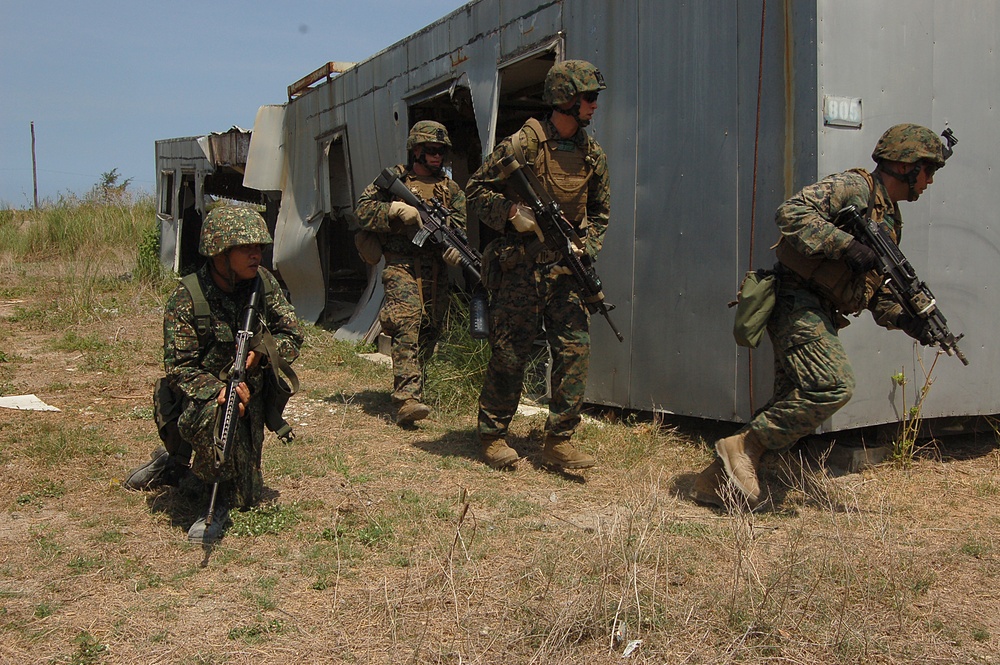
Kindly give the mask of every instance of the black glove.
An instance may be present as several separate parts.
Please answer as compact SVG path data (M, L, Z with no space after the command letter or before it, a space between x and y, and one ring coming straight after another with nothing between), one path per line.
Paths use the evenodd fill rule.
M902 330L909 336L923 345L928 346L932 345L934 342L930 335L926 320L918 317L913 317L903 312L898 318L895 325Z
M874 251L864 244L854 238L843 253L842 257L852 271L859 274L867 272L876 267L878 258Z

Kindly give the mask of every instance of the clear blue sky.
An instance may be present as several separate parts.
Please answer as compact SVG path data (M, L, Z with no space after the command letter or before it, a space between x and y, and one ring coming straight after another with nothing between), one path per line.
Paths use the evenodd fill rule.
M0 207L28 208L33 200L30 124L34 122L39 199L54 200L67 193L84 194L111 169L132 180L132 189L152 192L155 185L154 141L226 131L234 125L251 129L259 105L285 103L287 86L329 61L361 61L464 5L463 0L320 0L224 1L0 0Z

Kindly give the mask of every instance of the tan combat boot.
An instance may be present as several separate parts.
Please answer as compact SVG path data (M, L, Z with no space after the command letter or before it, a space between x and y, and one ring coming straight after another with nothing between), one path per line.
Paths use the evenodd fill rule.
M719 491L726 481L726 474L723 462L717 456L714 461L700 473L696 476L691 493L691 497L695 502L726 508L725 502Z
M426 418L430 412L430 408L424 404L415 399L407 399L399 408L397 413L396 422L399 425L407 425L419 420Z
M746 499L751 508L755 507L760 501L760 486L757 474L757 467L760 459L765 449L751 429L747 429L715 442L716 450L725 468L725 472L739 491Z
M562 469L584 469L592 467L596 464L596 459L592 456L579 451L569 443L569 439L562 437L546 436L540 462L546 466Z
M482 437L482 443L483 457L488 466L494 469L501 469L513 465L519 458L518 454L513 448L509 447L503 438L489 437Z

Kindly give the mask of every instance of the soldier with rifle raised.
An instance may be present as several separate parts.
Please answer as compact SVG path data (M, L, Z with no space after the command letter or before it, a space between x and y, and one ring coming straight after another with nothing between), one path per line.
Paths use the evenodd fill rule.
M359 245L363 259L374 264L383 256L386 263L381 276L386 300L379 315L383 332L390 336L394 378L392 401L397 410L396 423L406 427L428 416L431 410L423 401L424 368L434 351L440 337L449 302L450 287L446 267L461 265L463 255L447 243L414 241L422 231L423 218L418 207L405 201L390 190L394 178L424 203L433 200L446 215L448 224L463 234L466 222L465 195L457 183L446 174L443 168L452 144L446 128L436 121L423 120L415 123L410 130L407 141L408 163L391 167L364 190L358 201L355 212L360 222ZM375 252L363 250L364 244L375 245Z
M274 276L260 265L264 246L273 243L262 216L253 209L229 205L213 208L206 217L201 230L199 252L209 260L196 272L182 279L166 302L164 314L164 362L166 377L158 381L153 403L163 445L154 450L149 461L132 470L123 484L127 489L144 490L167 484L178 485L192 471L196 487L203 488L209 511L188 530L189 541L210 544L218 539L226 526L229 509L247 508L261 501L263 486L261 460L265 425L287 440L292 434L281 414L290 392L297 388L297 379L290 367L304 341L301 325Z
M478 429L484 461L493 468L509 467L519 459L518 452L507 444L508 429L523 390L524 373L537 337L544 330L551 356L551 395L540 462L555 469L585 469L597 463L593 456L576 448L570 441L580 421L590 357L590 312L606 313L601 286L591 266L603 244L610 213L610 183L605 152L586 130L596 109L599 92L606 88L602 74L593 64L582 60L570 60L553 64L544 81L543 101L551 110L542 120L530 118L517 133L502 140L469 182L467 190L470 213L502 235L484 248L483 280L491 294L490 359L479 403ZM531 192L525 185L525 173L531 172Z
M776 249L778 286L775 305L767 325L774 352L774 392L771 398L738 433L715 442L718 458L694 480L693 499L726 508L720 490L723 483L731 481L741 499L751 508L760 503L762 493L758 470L763 453L786 451L802 437L812 433L851 399L855 385L854 374L837 331L849 324L847 317L868 309L878 324L888 329L900 329L923 345L936 345L966 362L936 303L926 286L918 280L898 248L903 226L898 202L918 200L951 155L956 139L947 129L942 138L926 127L906 122L889 128L880 138L871 156L878 166L871 172L858 168L834 174L801 190L777 208L776 222L781 235Z

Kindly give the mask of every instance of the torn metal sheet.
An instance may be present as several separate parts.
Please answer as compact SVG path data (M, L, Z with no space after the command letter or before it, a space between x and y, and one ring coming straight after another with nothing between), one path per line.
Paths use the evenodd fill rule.
M28 395L8 396L0 397L0 407L18 410L51 411L59 412L61 410L46 403L33 394Z

